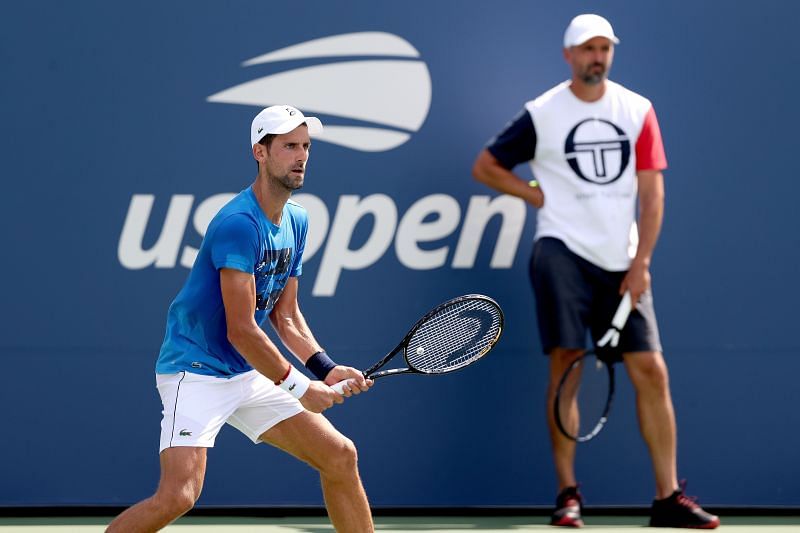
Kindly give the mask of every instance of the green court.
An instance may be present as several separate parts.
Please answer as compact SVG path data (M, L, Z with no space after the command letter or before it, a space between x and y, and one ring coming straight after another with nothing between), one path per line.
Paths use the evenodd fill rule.
M546 524L547 518L542 516L484 517L405 517L377 516L375 520L377 531L400 533L424 532L461 533L468 532L560 531ZM330 532L334 530L325 517L294 517L272 518L240 517L184 517L163 531L176 533L213 532L307 533ZM52 517L42 518L27 517L23 518L0 518L0 530L4 533L53 533L57 532L92 533L102 532L110 519L105 517ZM749 533L800 533L800 516L735 516L722 518L723 524L715 531ZM625 532L645 527L647 519L642 516L589 516L584 530L599 533Z

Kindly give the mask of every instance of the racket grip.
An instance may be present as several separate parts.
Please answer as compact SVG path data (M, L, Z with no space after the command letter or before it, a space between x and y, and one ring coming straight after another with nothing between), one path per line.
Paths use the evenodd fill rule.
M344 386L350 381L350 379L346 379L332 385L331 388L336 392L339 394L343 394L344 390Z
M632 309L632 304L630 292L626 291L623 296L614 317L612 318L611 325L618 330L622 330Z
M626 323L632 308L632 299L629 291L626 291L623 296L617 309L614 316L611 321L611 326L604 335L597 343L597 347L604 347L607 345L616 348L618 345L620 334Z

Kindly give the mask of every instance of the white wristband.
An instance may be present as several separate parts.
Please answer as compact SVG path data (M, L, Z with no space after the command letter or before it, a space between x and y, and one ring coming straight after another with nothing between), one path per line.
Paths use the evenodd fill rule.
M311 380L301 372L292 366L288 376L280 383L279 387L285 390L291 394L297 399L301 398L308 388Z

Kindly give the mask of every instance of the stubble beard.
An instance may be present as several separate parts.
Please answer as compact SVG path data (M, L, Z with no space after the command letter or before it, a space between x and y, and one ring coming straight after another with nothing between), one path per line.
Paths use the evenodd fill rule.
M600 64L595 63L589 66L586 70L581 77L581 79L584 83L588 85L593 86L597 85L603 82L607 77L607 71L606 67ZM592 73L590 70L599 65L601 68L600 72L596 73Z
M276 182L283 188L290 192L297 190L302 188L304 184L304 177L303 175L295 177L287 173L286 175L275 177L274 180Z
M272 185L290 192L302 188L304 183L304 173L299 175L295 174L290 171L284 171L280 174L272 172L278 169L275 169L268 167L266 169L266 176L268 180Z

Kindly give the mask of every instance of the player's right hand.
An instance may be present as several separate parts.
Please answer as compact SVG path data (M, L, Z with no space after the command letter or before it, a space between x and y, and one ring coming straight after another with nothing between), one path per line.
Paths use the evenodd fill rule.
M320 381L311 381L307 390L299 400L303 407L309 411L316 413L320 413L331 407L336 403L340 404L344 402L344 398Z
M349 397L368 391L373 384L373 380L366 378L360 370L348 366L338 365L329 372L324 381L327 385L332 386L342 381L347 380L343 388L343 396Z

